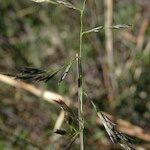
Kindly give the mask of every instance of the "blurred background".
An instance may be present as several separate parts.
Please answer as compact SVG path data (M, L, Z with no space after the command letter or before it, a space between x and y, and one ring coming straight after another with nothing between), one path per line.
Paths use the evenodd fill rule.
M87 30L99 26L109 26L121 24L132 25L130 28L108 29L104 29L97 33L91 33L84 36L83 45L83 61L84 89L91 97L99 109L107 113L118 125L120 131L132 137L137 150L146 150L150 149L150 100L150 27L149 23L150 17L150 0L128 0L124 1L116 0L87 0L86 8L84 16L84 29ZM60 5L55 5L44 3L37 3L27 0L0 0L0 73L3 74L12 74L16 72L16 68L27 66L40 68L45 70L50 69L54 70L62 66L74 58L79 48L79 32L80 28L79 13L73 10ZM63 146L70 140L66 137L62 136L59 137L52 133L61 110L58 106L46 101L35 92L35 93L25 88L19 88L18 84L13 84L13 79L9 77L5 78L1 75L0 78L0 150L19 150L23 149L27 150L34 149L63 149ZM118 150L122 148L116 146L111 143L107 134L101 125L88 101L84 97L85 139L85 146L86 150ZM70 107L76 111L77 103L77 88L76 65L74 64L65 80L58 87L59 74L47 83L26 83L30 84L40 91L46 90L65 97L67 96L71 104ZM82 1L78 0L70 0L76 7L81 7ZM77 139L73 144L71 149L75 150L79 149L79 142ZM66 127L64 122L62 128Z

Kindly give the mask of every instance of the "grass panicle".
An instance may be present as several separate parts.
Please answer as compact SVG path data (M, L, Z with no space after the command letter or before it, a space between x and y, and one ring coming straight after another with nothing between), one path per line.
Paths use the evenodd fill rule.
M39 82L44 81L42 82L47 82L57 75L60 71L64 70L64 71L61 76L58 82L59 83L63 81L66 77L70 70L76 58L73 58L71 61L63 66L55 70L50 70L52 69L46 70L45 70L33 67L21 67L17 68L18 73L14 74L4 74L12 77L15 77L15 79L18 79L30 82ZM65 67L65 71L64 69Z
M91 104L92 104L93 108L95 111L97 115L100 119L105 128L105 129L109 136L112 142L115 144L119 143L125 150L133 150L135 149L131 141L133 140L126 135L118 131L117 132L116 124L112 122L109 118L100 111L99 112L91 97L89 96L88 95L85 91L84 93L85 95Z
M60 84L66 77L70 70L72 66L73 62L70 62L67 66L59 81Z
M131 143L131 139L126 135L118 131L117 132L116 125L111 121L110 120L106 115L105 116L102 112L98 112L98 116L101 120L105 128L105 129L107 132L112 142L115 144L119 143L122 147L124 147L125 150L134 150L133 144Z
M73 131L73 133L79 130L78 127L78 119L74 112L72 110L64 101L60 100L54 100L62 109L65 113L65 119L71 130L72 133Z
M44 70L32 67L23 67L18 70L20 72L15 75L9 75L15 77L15 79L17 79L33 82L38 82L42 81L46 82L53 78L60 70L61 69L59 69L55 71L49 72L51 71L44 71Z

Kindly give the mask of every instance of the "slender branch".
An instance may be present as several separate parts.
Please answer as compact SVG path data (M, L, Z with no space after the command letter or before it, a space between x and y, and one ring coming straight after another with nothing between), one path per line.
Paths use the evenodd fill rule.
M107 27L101 26L95 27L91 29L85 31L84 30L82 34L84 34L82 35L90 33L95 32L96 33L101 31L99 30L106 29L125 29L130 27L133 25L122 24L118 24L116 25L109 26Z
M101 30L99 29L104 29L104 27L103 26L99 26L94 28L93 28L89 30L83 32L83 34L87 34L93 32L99 32Z

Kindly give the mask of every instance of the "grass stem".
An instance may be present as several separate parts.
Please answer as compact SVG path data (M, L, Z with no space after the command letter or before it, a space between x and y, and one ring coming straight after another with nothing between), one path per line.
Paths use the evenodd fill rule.
M84 125L83 110L83 93L82 78L83 75L82 70L82 53L83 37L83 15L84 13L86 0L84 0L82 7L82 9L80 11L80 41L79 46L80 44L79 50L79 54L77 54L77 66L78 82L78 101L79 105L78 110L79 128L80 134L80 150L84 150L84 133L83 135Z

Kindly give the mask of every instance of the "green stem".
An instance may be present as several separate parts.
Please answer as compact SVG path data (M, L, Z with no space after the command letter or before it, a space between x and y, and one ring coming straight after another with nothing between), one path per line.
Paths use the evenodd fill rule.
M83 94L82 79L82 68L81 59L78 57L77 58L77 66L78 82L78 106L79 104L78 109L78 117L79 123L80 139L80 150L84 150L84 138L83 131L84 127L83 108ZM78 56L78 54L76 55Z
M83 4L82 9L80 12L80 44L79 42L80 47L79 50L79 54L76 54L80 56L78 57L77 58L77 64L78 80L78 101L79 105L78 112L79 123L80 139L80 150L84 150L84 133L83 135L84 125L83 110L83 92L82 79L83 81L82 76L82 52L83 36L83 15L84 13L86 0L84 0Z

